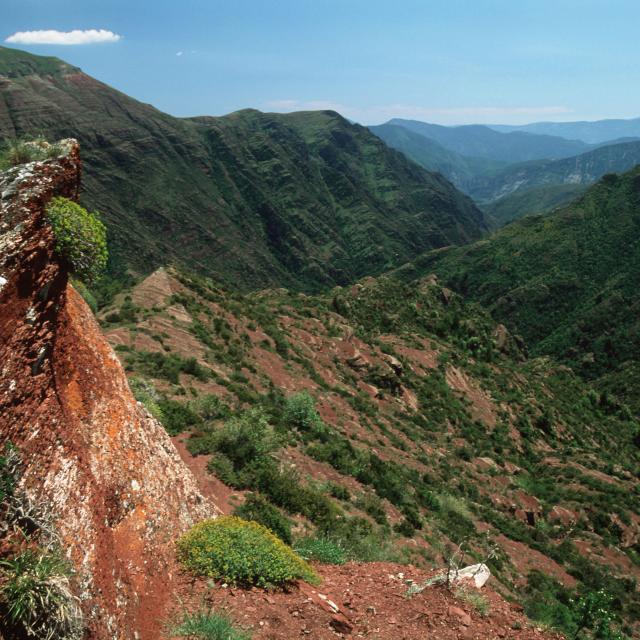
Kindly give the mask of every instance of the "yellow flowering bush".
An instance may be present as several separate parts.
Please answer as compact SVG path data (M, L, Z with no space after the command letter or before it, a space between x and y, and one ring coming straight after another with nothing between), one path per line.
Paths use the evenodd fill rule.
M269 588L283 585L299 579L315 584L320 580L309 564L265 527L255 522L249 521L233 516L226 516L201 522L193 527L177 541L178 557L187 569L199 575L221 580L232 584L253 585Z

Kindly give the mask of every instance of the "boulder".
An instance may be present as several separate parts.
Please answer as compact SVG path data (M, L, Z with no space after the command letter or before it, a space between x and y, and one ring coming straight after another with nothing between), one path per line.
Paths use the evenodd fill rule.
M472 584L478 589L483 587L491 576L491 573L488 567L483 563L471 565L461 569L456 570L451 570L449 576L449 580L451 583L462 582L468 582Z

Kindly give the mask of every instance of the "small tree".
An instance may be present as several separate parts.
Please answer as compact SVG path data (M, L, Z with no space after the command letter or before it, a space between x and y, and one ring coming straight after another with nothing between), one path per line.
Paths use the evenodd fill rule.
M52 227L56 243L56 252L68 262L73 272L81 279L87 282L92 282L99 276L106 266L108 257L106 238L106 227L101 221L97 213L91 213L76 203L66 198L57 197L52 199L47 208L47 221Z
M623 640L623 636L611 626L615 618L611 610L613 597L602 589L585 594L573 601L576 630L572 640L577 640L581 635L583 631L591 631L591 637L601 640Z

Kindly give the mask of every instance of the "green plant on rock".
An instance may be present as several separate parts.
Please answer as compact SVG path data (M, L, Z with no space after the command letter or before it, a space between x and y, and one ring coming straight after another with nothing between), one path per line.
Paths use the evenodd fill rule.
M46 218L53 231L56 245L56 252L68 262L72 270L79 278L88 282L94 281L106 267L108 256L106 237L106 227L101 221L97 213L91 213L76 203L66 198L58 197L52 199L47 207Z
M62 639L75 640L83 636L82 615L76 598L70 588L71 567L58 551L60 542L51 524L51 520L47 505L33 502L18 484L22 468L20 455L16 448L8 444L0 458L0 516L3 539L3 550L0 562L0 628L7 638L37 637L46 640Z
M473 587L464 587L460 586L454 592L454 596L459 600L468 604L483 617L486 617L489 613L491 608L488 599Z
M72 281L72 285L81 296L90 308L94 315L96 315L98 311L98 304L96 298L83 282L79 280L73 279Z
M12 497L16 481L15 474L15 469L19 461L15 447L10 444L6 444L4 452L0 457L0 503L3 503L6 499Z
M142 403L145 407L159 423L164 423L165 417L160 406L161 396L150 381L143 378L135 377L128 378L130 388L136 400Z
M63 150L61 144L51 144L41 137L31 140L15 139L7 141L0 152L0 170L4 170L14 166L34 161L40 161L56 157L61 154Z
M178 556L187 569L198 575L204 576L234 584L247 586L254 585L267 588L283 586L297 580L302 580L316 584L319 580L311 566L265 527L255 522L249 522L235 516L225 516L216 519L204 521L194 526L177 541Z

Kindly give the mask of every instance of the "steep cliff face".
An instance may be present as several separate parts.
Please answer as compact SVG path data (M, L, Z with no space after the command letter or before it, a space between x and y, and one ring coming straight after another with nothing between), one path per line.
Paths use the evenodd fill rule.
M203 498L162 427L132 398L123 370L83 300L69 284L67 271L54 254L54 241L51 230L44 222L44 207L53 195L77 196L81 166L77 144L70 140L64 142L65 154L58 159L18 166L0 177L0 441L11 441L20 449L25 465L23 481L27 492L50 505L64 545L78 572L78 585L92 638L155 638L172 587L171 562L174 538L194 521L213 514L217 509Z

